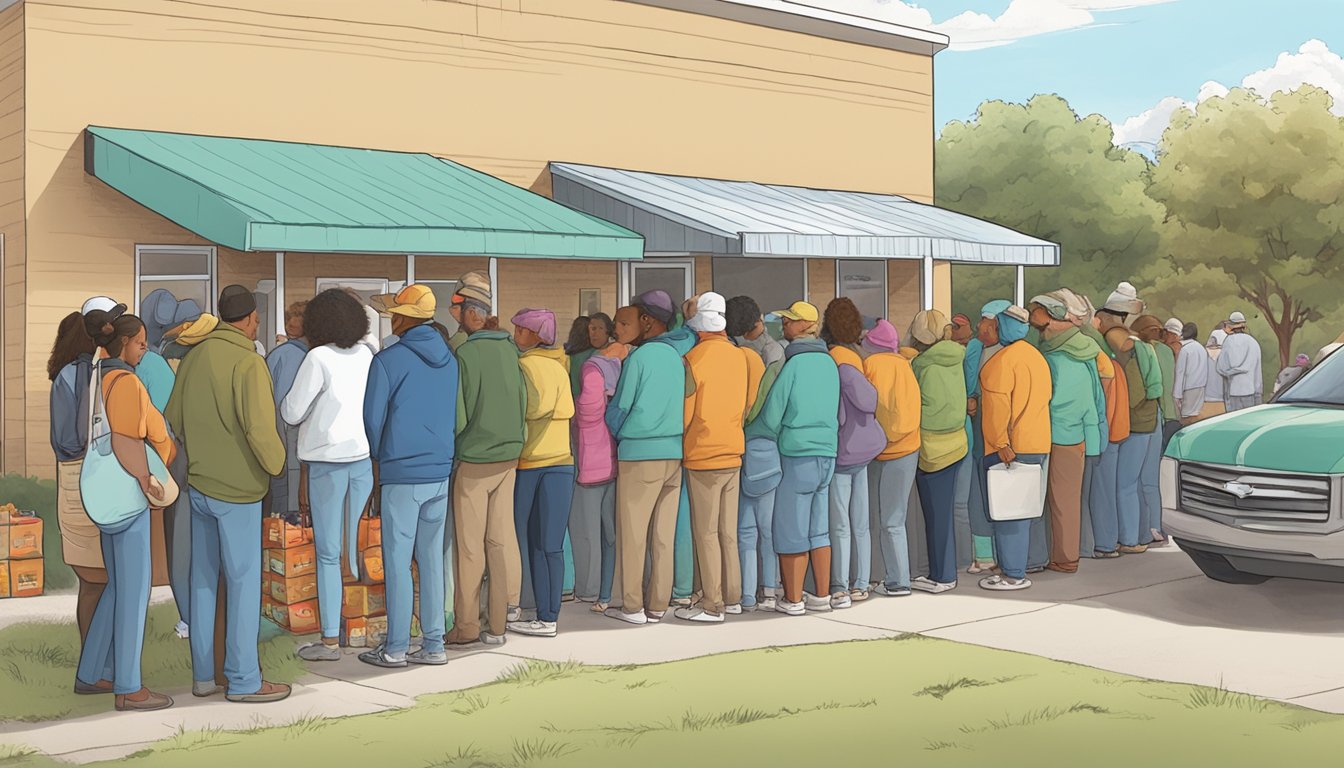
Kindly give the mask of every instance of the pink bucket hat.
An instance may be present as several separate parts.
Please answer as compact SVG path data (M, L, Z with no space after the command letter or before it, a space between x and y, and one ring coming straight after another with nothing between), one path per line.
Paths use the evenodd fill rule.
M549 310L528 308L521 310L512 317L511 323L515 326L529 329L538 334L543 345L549 346L554 344L556 339L556 322L554 313Z
M864 344L878 352L897 352L900 347L900 339L898 330L886 319L880 319L871 330L869 330L864 340Z

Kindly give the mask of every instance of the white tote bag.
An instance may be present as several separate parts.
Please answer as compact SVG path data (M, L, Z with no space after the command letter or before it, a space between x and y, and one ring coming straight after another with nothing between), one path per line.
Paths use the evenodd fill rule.
M987 469L988 513L991 521L1008 521L1033 519L1041 517L1043 513L1047 488L1047 462L1039 465L1017 461L1009 465L1000 464Z

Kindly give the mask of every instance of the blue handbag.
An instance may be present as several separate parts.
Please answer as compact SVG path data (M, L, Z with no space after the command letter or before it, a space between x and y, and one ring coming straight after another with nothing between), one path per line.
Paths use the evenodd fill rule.
M87 448L81 469L79 486L82 504L89 518L100 527L114 527L133 518L149 509L150 503L136 478L127 472L113 452L111 431L107 420L100 362L94 365L90 388ZM156 451L145 444L148 466L152 475L165 487L166 494L175 498L177 486Z

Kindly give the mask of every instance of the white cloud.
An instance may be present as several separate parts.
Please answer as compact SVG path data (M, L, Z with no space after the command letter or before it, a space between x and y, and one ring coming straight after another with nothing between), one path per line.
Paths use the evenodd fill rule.
M1329 92L1335 101L1332 110L1336 115L1344 116L1344 58L1330 50L1324 42L1314 39L1302 44L1296 53L1286 52L1280 53L1274 66L1247 75L1239 85L1266 97L1278 92L1295 90L1305 84L1317 86ZM1215 81L1208 81L1202 85L1194 101L1172 96L1165 97L1152 108L1118 123L1115 128L1115 143L1119 145L1134 144L1157 144L1173 113L1181 107L1192 108L1209 98L1227 96L1229 87Z
M951 50L972 50L1000 46L1038 35L1093 26L1097 23L1094 14L1135 7L1168 3L1175 0L1012 0L1004 11L997 16L969 11L935 22L929 11L915 3L898 0L794 0L810 5L853 15L862 16L947 34L951 39Z

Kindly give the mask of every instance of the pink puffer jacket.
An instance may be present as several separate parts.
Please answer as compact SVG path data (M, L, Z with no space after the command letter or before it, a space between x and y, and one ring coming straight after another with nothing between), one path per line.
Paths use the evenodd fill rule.
M621 361L598 354L588 359L581 368L581 386L572 427L575 436L577 475L579 485L599 485L614 480L616 476L616 444L606 424L605 417L608 401L614 393L621 369Z

